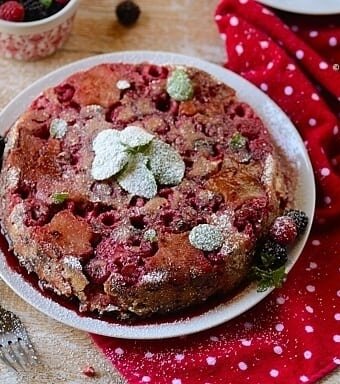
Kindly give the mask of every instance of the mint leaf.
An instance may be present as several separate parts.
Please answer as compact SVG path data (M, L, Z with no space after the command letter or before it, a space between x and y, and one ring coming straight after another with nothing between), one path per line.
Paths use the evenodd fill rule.
M229 144L230 148L234 151L238 151L245 148L247 144L248 140L246 140L248 139L238 132L231 137Z
M67 192L57 192L59 193L54 193L52 196L52 200L54 204L61 204L66 201L69 197L69 193Z
M52 5L53 1L54 0L39 0L40 4L41 4L46 8L48 8Z
M171 74L167 81L167 91L170 96L175 100L180 101L184 101L189 100L193 98L194 92L193 86L191 80L185 70L181 69L175 69Z
M277 288L281 287L285 277L286 277L285 269L284 265L274 270L265 270L258 267L253 267L252 272L254 277L257 281L258 282L257 291L259 292L263 292L272 287Z

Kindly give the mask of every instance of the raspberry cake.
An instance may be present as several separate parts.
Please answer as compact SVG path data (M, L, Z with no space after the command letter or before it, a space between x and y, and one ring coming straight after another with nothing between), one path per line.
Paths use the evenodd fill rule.
M291 171L283 156L275 146L266 128L250 106L237 100L234 90L200 70L186 67L107 63L75 74L57 86L42 93L8 132L2 167L0 190L2 227L13 250L21 265L38 277L40 288L77 300L81 312L112 313L121 318L142 317L174 311L203 302L212 296L229 292L246 279L261 247L270 252L274 249L284 260L287 243L293 241L297 234L293 214L277 219L291 203Z

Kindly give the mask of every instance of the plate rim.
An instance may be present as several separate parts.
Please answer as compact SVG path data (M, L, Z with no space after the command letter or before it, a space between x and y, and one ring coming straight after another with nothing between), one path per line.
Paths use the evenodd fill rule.
M324 1L319 1L318 4L312 2L312 10L310 0L285 0L283 3L282 0L256 0L262 4L272 8L289 12L301 14L312 15L333 15L340 14L340 2L337 0L331 0L331 7L329 10L329 0ZM285 5L285 3L288 2L288 5ZM324 4L327 2L328 1L328 4Z
M288 117L275 102L250 82L233 72L222 67L199 58L175 53L159 51L123 51L93 56L70 63L51 72L34 82L17 95L0 113L0 133L11 126L33 100L38 96L40 92L51 86L56 85L73 73L89 68L97 64L112 62L153 62L157 64L173 64L193 66L208 72L221 81L233 87L237 84L236 94L241 93L242 87L263 102L263 110L259 111L257 107L251 106L268 126L270 132L273 133L269 117L264 115L266 108L275 113L275 119L278 115L281 121L289 127L303 159L308 182L311 189L309 204L309 216L313 218L315 206L315 185L312 166L300 135ZM244 307L237 305L237 300L221 304L201 314L181 321L147 325L130 325L112 324L102 320L79 315L75 312L44 296L35 288L28 283L21 275L11 270L7 265L4 254L0 250L0 277L24 300L41 312L54 319L69 326L88 332L106 336L128 339L138 339L147 340L169 338L193 334L216 326L231 320L253 307L271 293L273 289L260 293L256 292L255 284L251 284L235 298L243 300L240 296L251 293L255 294L250 303ZM287 274L291 269L300 255L309 235L312 220L310 220L305 234L293 248L295 254L286 267ZM234 309L232 315L226 315L230 308ZM240 100L248 101L241 96Z

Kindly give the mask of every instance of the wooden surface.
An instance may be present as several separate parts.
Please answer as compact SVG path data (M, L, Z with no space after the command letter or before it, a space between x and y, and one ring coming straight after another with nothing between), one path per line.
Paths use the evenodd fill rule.
M102 0L83 0L77 14L72 35L65 47L53 56L38 62L30 63L16 62L0 59L0 108L4 107L16 94L41 76L67 63L96 54L124 50L164 50L196 56L221 64L225 59L223 47L213 22L213 13L218 0L139 0L143 12L138 23L133 28L123 28L115 20L114 8L118 1ZM18 314L27 327L43 364L36 370L24 376L16 376L0 364L0 384L82 384L87 382L97 384L120 384L125 383L93 346L87 334L68 327L46 317L28 305L19 298L0 280L0 301L2 305ZM88 364L93 365L99 376L95 379L86 378L81 371ZM340 375L335 375L321 382L325 384L335 384L340 382Z

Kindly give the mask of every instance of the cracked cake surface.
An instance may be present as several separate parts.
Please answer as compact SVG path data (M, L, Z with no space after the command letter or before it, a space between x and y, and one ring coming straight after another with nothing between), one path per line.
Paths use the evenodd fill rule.
M41 290L51 290L65 297L76 298L81 312L111 312L123 318L133 316L145 317L158 313L167 313L200 303L217 294L225 294L239 285L247 276L252 263L255 248L268 232L270 226L289 204L289 175L284 159L261 120L249 105L238 101L234 90L199 69L144 63L139 64L107 63L73 75L58 85L43 92L8 131L0 181L1 224L20 264L38 277ZM122 141L105 146L105 131L113 133ZM97 154L99 136L107 153ZM173 83L174 78L184 79L182 84ZM134 166L140 173L131 173ZM140 189L143 182L148 189Z

